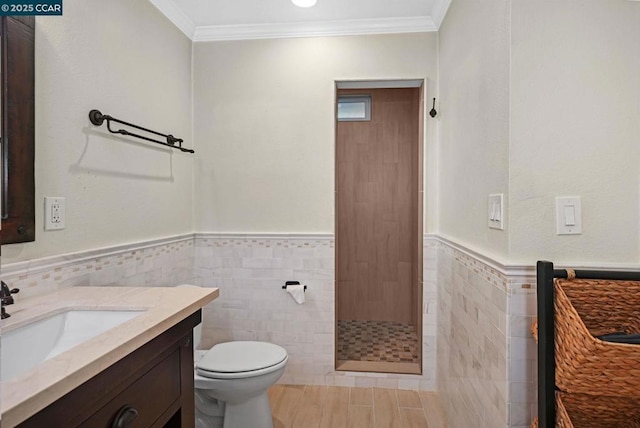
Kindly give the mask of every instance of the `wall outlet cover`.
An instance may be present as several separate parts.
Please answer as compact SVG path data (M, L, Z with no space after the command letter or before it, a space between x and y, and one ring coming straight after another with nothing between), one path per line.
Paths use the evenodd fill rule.
M65 228L65 198L61 197L45 197L44 220L44 230L61 230Z
M581 198L578 196L571 196L567 197L556 197L556 235L575 235L582 234L582 225Z

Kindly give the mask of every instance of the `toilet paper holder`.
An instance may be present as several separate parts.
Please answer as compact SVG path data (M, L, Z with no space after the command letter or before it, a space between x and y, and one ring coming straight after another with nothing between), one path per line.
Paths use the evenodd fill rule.
M286 281L284 286L282 286L282 289L287 289L287 286L292 285L300 285L300 282L298 281ZM306 292L307 287L308 286L304 285L303 290Z

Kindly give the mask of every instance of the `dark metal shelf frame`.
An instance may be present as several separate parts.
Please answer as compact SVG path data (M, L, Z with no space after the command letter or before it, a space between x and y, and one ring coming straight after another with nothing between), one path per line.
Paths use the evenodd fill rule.
M555 355L554 316L554 290L553 283L555 278L567 278L568 274L566 269L554 269L553 263L548 261L537 261L537 300L538 322L538 408L539 428L555 428L556 413L555 402ZM633 271L575 270L575 278L582 279L625 280L640 281L640 272Z

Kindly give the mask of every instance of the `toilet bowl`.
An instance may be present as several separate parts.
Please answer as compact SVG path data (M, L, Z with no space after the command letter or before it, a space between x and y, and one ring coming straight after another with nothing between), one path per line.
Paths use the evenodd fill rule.
M196 404L196 428L222 427L227 428L273 428L271 413L267 391L283 374L288 358L286 350L280 346L263 342L239 341L218 344L211 348L196 364L195 382Z
M196 350L200 342L202 326L200 324L194 328L193 336L195 368L194 376L196 419L195 428L273 428L272 418L267 391L283 375L288 359L287 350L277 345L265 342L249 341L236 341L217 344L209 350Z

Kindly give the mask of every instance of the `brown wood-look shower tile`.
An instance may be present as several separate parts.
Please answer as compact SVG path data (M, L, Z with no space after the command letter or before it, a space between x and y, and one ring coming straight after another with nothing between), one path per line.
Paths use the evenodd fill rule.
M419 282L413 281L412 276L402 276L398 271L404 269L401 263L414 263L418 260L413 255L417 241L422 241L422 232L415 233L418 227L416 212L418 200L418 169L415 165L418 144L422 144L418 130L419 95L418 88L397 88L399 89L338 90L339 95L366 93L372 97L372 119L366 122L337 122L336 127L336 241L337 305L338 319L369 319L373 317L407 323L415 322L415 310L412 305L412 288L419 287ZM365 262L368 270L364 276L352 277L355 262ZM384 282L394 283L394 292L386 295ZM355 292L341 288L345 279L350 280Z

